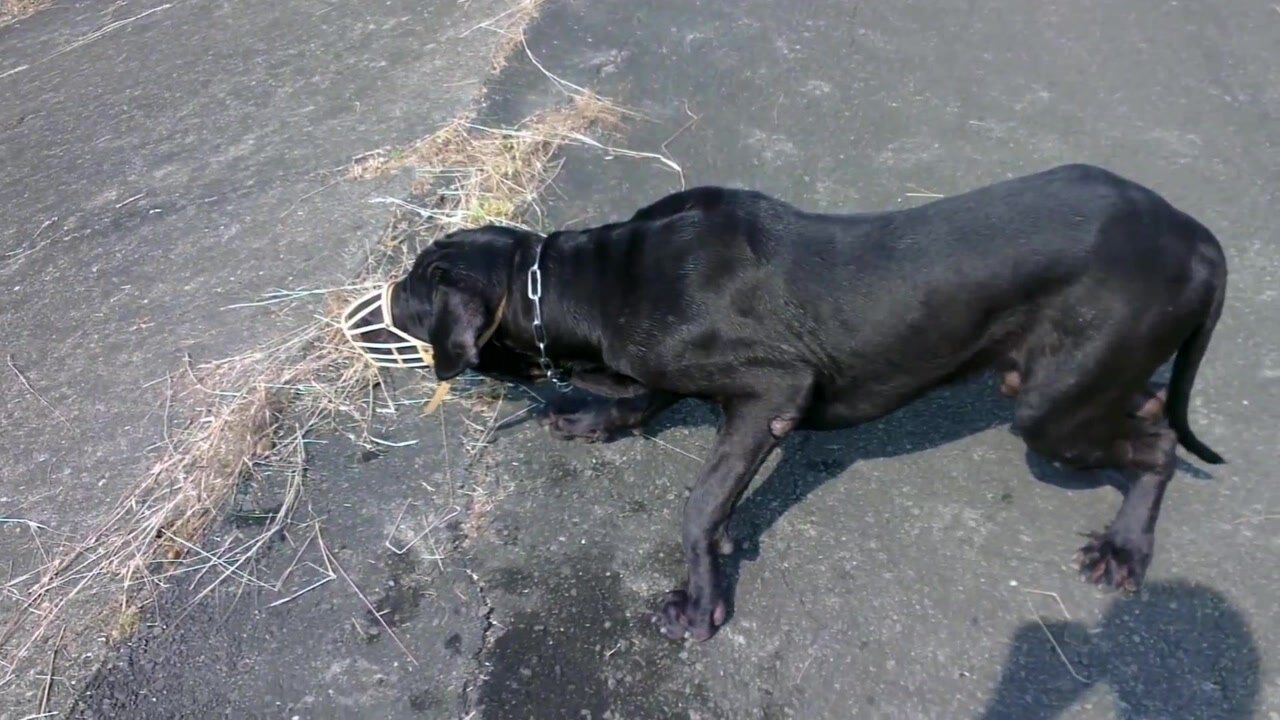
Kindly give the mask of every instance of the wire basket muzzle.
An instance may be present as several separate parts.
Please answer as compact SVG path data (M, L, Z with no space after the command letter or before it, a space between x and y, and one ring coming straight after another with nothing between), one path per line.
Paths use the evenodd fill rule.
M381 288L370 292L358 298L350 304L342 316L341 327L348 340L374 365L384 367L415 368L425 368L433 366L433 353L430 345L416 338L394 325L391 309L391 301L395 283L388 282ZM379 313L381 318L370 320L375 311ZM388 341L388 336L399 339Z

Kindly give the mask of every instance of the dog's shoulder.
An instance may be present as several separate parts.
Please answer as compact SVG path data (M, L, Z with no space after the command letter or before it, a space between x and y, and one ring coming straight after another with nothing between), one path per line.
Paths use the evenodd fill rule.
M786 205L782 201L760 192L752 190L717 186L699 186L670 194L636 211L629 222L653 222L687 213L714 214L723 212L736 213L751 213L763 207Z
M693 252L718 252L728 257L739 255L731 248L740 247L759 260L771 257L779 240L779 229L789 225L787 218L797 213L795 208L788 203L758 191L718 186L700 186L671 194L639 210L623 225L643 237L660 237L689 246L687 250Z

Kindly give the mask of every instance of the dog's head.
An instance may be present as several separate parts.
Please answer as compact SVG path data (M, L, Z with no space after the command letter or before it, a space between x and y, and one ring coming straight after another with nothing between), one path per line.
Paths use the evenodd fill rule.
M453 233L421 251L408 275L394 282L390 302L391 320L394 327L431 345L435 374L440 381L449 380L471 368L488 375L522 378L533 377L536 360L494 343L485 342L501 321L499 314L505 303L519 301L517 297L508 297L516 286L512 277L516 248L539 240L535 233L498 226L487 226ZM371 330L365 338L373 342L392 342L399 340L386 330ZM381 310L375 310L364 322L368 324L382 323Z

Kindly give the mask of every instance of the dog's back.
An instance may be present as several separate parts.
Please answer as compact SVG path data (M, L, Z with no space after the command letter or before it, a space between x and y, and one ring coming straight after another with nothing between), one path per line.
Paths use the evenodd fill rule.
M1222 250L1209 232L1149 189L1100 168L1071 164L904 210L846 215L811 213L756 191L701 186L664 197L607 231L612 254L628 258L608 298L626 328L610 356L641 375L654 356L684 369L684 390L715 389L721 368L746 364L801 364L817 369L829 412L820 425L841 425L886 413L929 387L1026 352L1029 335L1049 323L1055 333L1082 333L1099 317L1140 327L1162 313L1163 321L1188 327L1203 318L1226 277ZM1167 346L1166 360L1183 340L1178 336ZM625 360L628 347L647 351Z

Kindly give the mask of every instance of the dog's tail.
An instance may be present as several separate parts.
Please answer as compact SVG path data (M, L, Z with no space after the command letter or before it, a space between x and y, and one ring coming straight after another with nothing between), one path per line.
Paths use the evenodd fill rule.
M1174 359L1169 389L1167 408L1167 417L1178 438L1179 443L1187 450L1203 461L1210 464L1225 464L1225 459L1197 438L1190 429L1187 417L1190 395L1196 374L1223 309L1226 284L1225 262L1222 262L1215 281L1214 296L1204 319L1184 341Z

